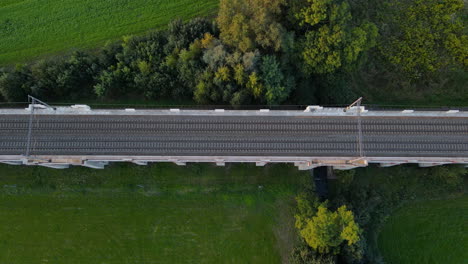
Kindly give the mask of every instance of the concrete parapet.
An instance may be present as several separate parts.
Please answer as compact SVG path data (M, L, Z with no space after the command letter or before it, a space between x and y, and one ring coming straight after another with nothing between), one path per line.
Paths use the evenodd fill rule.
M29 112L34 108L35 110L38 109L36 110L43 109L41 110L48 109L47 107L41 104L29 104L27 109L26 107L25 110Z
M450 110L449 111L443 110L421 111L416 110L370 111L363 106L358 107L356 106L351 107L345 111L345 108L331 107L324 107L316 105L308 106L304 111L284 110L276 110L274 111L266 109L252 110L226 110L222 109L206 110L184 110L176 108L169 109L142 110L130 108L120 110L116 109L92 109L86 105L75 105L68 107L58 107L54 109L45 106L41 104L34 104L35 114L52 115L128 115L143 116L166 115L201 116L279 116L283 117L290 116L298 117L321 116L355 116L359 111L362 117L464 117L468 117L468 111ZM32 105L25 109L0 109L0 115L28 115L31 111Z
M82 105L78 104L77 105L73 105L70 107L74 110L79 111L91 111L91 107L87 105Z
M353 106L349 108L346 112L346 113L350 113L357 114L359 112L360 112L362 116L363 113L368 113L369 111L364 107L366 106L359 106L361 107L355 106Z
M313 106L308 106L305 110L304 112L311 112L316 111L323 110L323 107L316 105L311 105Z

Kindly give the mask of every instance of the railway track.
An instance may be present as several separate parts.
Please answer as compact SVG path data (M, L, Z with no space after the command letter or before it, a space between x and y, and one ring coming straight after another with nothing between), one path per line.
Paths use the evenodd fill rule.
M353 117L320 117L308 118L300 117L194 116L60 116L38 115L34 117L31 141L31 154L38 155L220 155L235 155L312 156L356 155L358 151L357 119ZM464 118L386 118L362 117L363 145L365 155L382 156L397 155L401 156L454 157L468 157L468 120ZM25 150L30 116L22 115L6 115L0 121L0 155L21 155Z

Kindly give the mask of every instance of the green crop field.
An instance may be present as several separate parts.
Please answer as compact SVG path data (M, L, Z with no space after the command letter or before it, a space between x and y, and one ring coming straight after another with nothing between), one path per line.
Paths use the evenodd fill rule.
M280 263L289 253L296 240L292 215L294 206L293 196L308 177L308 172L299 172L295 167L282 165L260 168L249 165L238 165L221 168L208 165L191 165L186 168L168 164L160 164L144 167L121 164L100 171L83 168L74 168L62 171L36 167L16 167L0 165L0 263L224 263Z
M468 195L457 198L442 200L416 202L402 208L392 215L384 226L379 236L379 247L387 263L413 264L416 263L420 264L431 263L461 264L465 263L468 258L468 217L466 212L468 211Z
M20 62L46 55L66 52L74 48L92 48L102 44L109 40L114 40L124 35L138 33L153 29L164 27L171 20L177 18L185 19L197 16L209 16L215 13L219 0L84 0L1 0L0 5L0 65L4 64Z

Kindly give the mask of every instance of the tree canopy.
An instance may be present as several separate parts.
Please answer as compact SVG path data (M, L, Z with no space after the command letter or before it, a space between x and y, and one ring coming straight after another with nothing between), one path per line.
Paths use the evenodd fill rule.
M279 51L283 44L283 39L286 31L280 22L281 18L282 8L287 2L284 0L221 0L217 20L221 32L220 35L221 40L228 45L238 49L243 52L252 51L258 48L270 50Z
M19 102L24 101L27 96L30 89L29 85L30 83L30 75L28 69L22 66L18 66L14 72L4 72L0 71L0 93L2 97L11 102Z
M452 94L464 94L463 82L468 62L468 42L462 19L463 1L411 0L395 1L389 0L221 0L216 24L208 19L196 18L188 21L174 20L164 29L137 36L128 36L95 52L79 52L35 62L21 68L7 67L0 69L0 99L11 101L23 100L25 94L36 95L45 100L72 100L95 97L106 99L130 98L149 100L168 99L177 101L181 99L210 104L228 103L232 105L251 104L280 104L287 101L293 104L347 104L364 91L369 97L382 98L380 94L372 95L373 90L398 93L409 86L417 87L450 85L454 86ZM425 77L438 77L440 72L441 78L418 78L425 73ZM372 49L378 41L378 48ZM459 86L451 85L451 80Z
M330 253L335 254L339 253L339 246L346 241L348 245L352 245L358 242L360 239L361 230L355 221L353 213L344 206L339 207L337 211L330 211L325 204L321 204L317 209L315 215L311 217L301 216L296 216L296 226L299 230L300 234L305 240L309 246L321 253ZM312 212L309 208L306 212ZM305 205L299 205L302 207Z
M383 38L380 47L383 55L392 63L413 77L417 78L426 73L436 71L448 65L455 63L468 67L468 37L463 31L464 26L459 15L464 8L464 4L463 0L448 0L444 1L434 0L409 0L405 1L393 1L388 3L388 10L384 15L387 26L383 32Z
M301 53L306 67L306 71L310 73L322 74L334 72L340 68L352 66L363 52L374 46L377 35L377 27L372 23L368 22L364 22L359 25L355 25L351 23L352 17L348 2L340 0L307 0L307 3L296 15L300 25L305 28L306 32L302 40Z

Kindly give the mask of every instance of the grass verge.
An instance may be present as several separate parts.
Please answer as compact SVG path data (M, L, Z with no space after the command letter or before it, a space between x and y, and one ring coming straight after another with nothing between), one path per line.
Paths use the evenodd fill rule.
M468 253L466 250L468 247L468 217L466 213L468 210L468 194L458 198L428 201L420 201L409 204L401 208L390 217L383 227L378 240L380 249L387 263L418 263L423 264L428 263L436 263L459 264L464 263L468 258Z
M169 164L159 164L146 167L118 164L101 171L79 168L60 171L37 167L22 167L0 166L0 263L30 263L35 262L66 263L278 263L285 259L295 241L292 214L294 206L293 197L309 173L299 172L294 167L281 165L261 168L249 165L236 165L220 168L207 165L194 164L184 168Z

